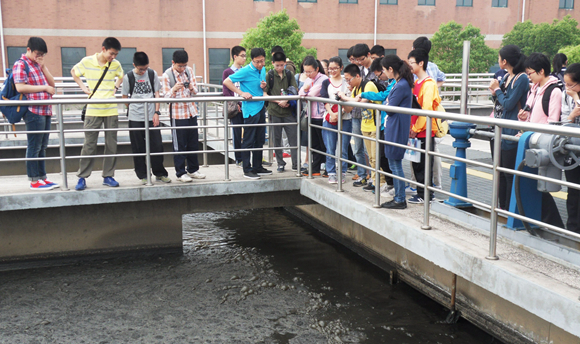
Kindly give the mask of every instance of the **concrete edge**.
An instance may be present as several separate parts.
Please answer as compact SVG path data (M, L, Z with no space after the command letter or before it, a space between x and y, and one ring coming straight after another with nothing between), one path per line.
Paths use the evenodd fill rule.
M350 199L345 202L345 198L330 190L319 187L307 179L301 181L301 194L355 222L371 230L404 248L465 279L526 310L576 336L580 337L580 302L578 298L580 291L558 282L541 280L536 272L522 270L516 273L512 262L500 260L490 261L485 259L487 252L475 247L453 245L447 242L444 233L436 231L425 231L420 229L420 223L415 220L404 217L401 212L375 209L369 204Z

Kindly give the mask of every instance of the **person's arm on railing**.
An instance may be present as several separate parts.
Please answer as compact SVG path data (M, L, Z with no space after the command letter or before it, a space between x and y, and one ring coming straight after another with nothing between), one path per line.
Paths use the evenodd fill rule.
M237 88L231 80L229 76L228 78L227 78L223 81L223 85L233 92L241 96L245 99L252 99L252 95L250 93L241 91L241 90Z

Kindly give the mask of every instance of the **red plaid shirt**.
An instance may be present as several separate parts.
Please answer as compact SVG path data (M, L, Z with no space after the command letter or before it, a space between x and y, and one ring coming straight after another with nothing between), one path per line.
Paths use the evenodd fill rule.
M27 58L25 54L23 54L20 60L16 61L13 68L13 72L14 84L23 83L31 85L48 85L47 79L41 69L40 65ZM52 116L52 106L47 105L28 106L29 111L38 115L45 116ZM26 94L27 99L32 100L48 100L52 99L52 95L44 91L42 92L30 93ZM22 60L26 61L30 72L26 75L26 68Z

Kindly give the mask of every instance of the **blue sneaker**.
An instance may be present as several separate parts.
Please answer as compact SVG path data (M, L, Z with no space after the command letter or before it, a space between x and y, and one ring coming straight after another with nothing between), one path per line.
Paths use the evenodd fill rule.
M105 185L111 187L118 187L119 185L120 184L116 181L115 181L113 177L105 177L103 181L103 185Z
M75 190L77 191L81 191L85 189L86 189L86 183L85 178L79 178L77 185L75 186Z

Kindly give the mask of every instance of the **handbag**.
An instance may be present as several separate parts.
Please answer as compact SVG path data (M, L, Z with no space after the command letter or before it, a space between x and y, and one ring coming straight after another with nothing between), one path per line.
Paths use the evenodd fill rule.
M92 97L96 92L102 81L108 70L110 66L111 62L109 62L102 74L95 87L93 91L89 97L87 98L89 99L93 98ZM87 107L88 104L85 104L81 112L81 119L84 123Z
M228 119L231 119L238 115L239 111L238 104L240 103L232 101L228 101L227 104L227 113Z
M421 160L421 152L413 150L407 149L404 154L403 160L407 160L412 162L419 163ZM415 138L409 138L408 141L407 146L413 147L419 149L420 149L422 143L419 139Z

